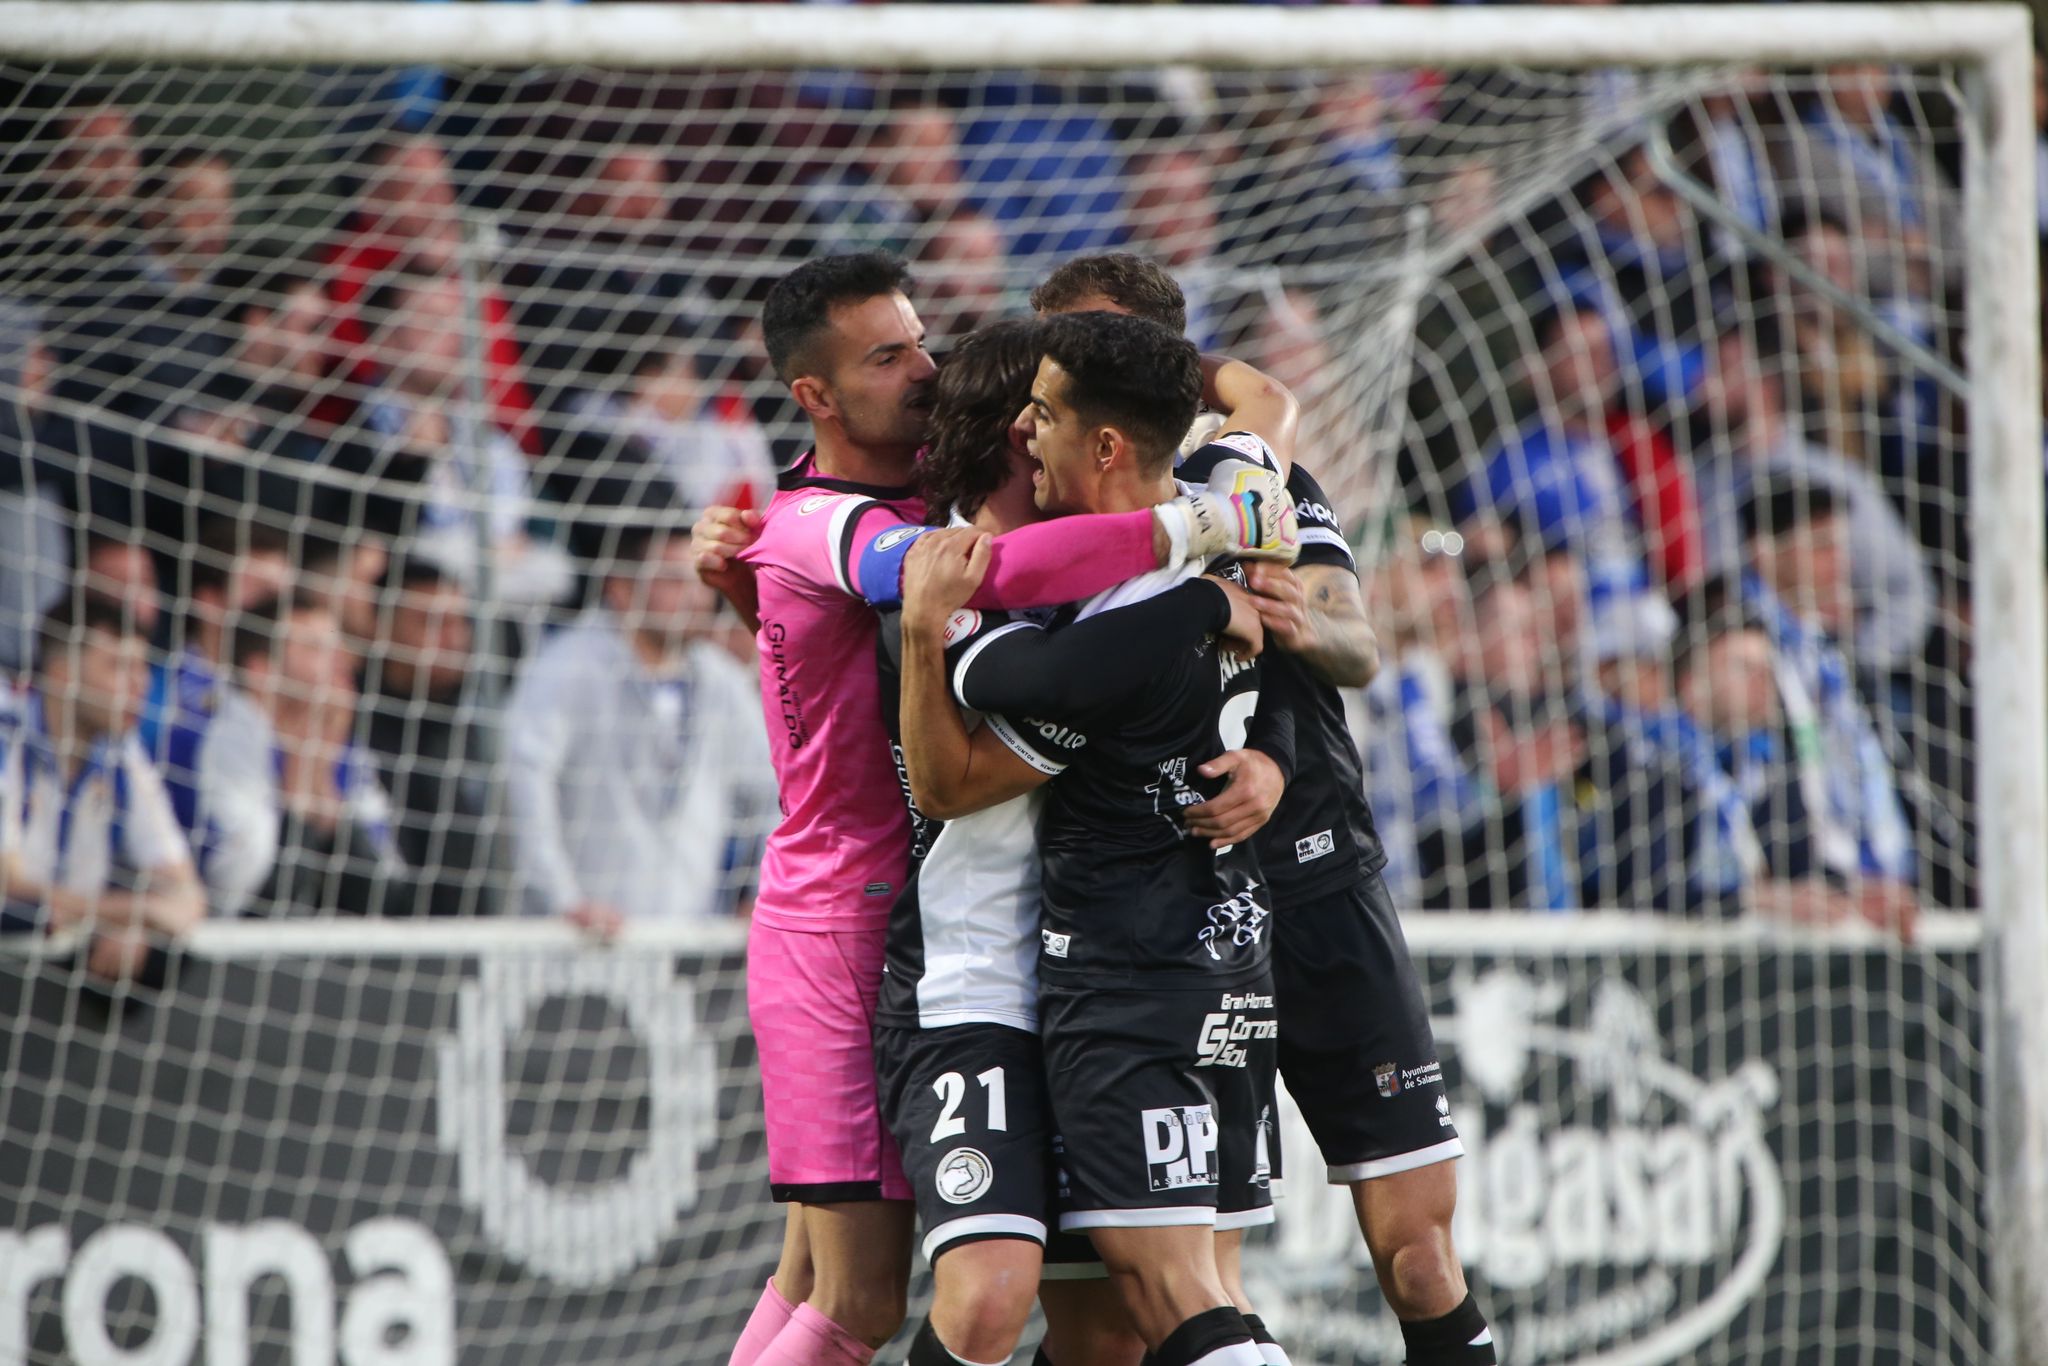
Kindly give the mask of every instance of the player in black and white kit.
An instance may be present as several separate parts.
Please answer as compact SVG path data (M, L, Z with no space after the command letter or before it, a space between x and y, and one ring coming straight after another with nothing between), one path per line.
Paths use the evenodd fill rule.
M999 737L1005 773L993 806L957 815L945 787L919 795L944 823L914 806L914 874L893 912L875 1037L882 1107L900 1144L936 1274L933 1310L911 1346L912 1366L1001 1361L1013 1351L1040 1284L1039 1247L1047 1242L1053 1189L1053 1129L1038 1033L1039 862L1036 839L1041 784L1062 768L1083 737L1069 727L989 713L972 718L986 735ZM1208 582L1183 586L1078 626L1046 632L1042 620L996 612L946 611L921 625L954 663L983 657L1059 712L1099 709L1146 686L1154 656L1196 646L1237 618L1241 630L1257 632L1251 599ZM935 515L995 534L1038 518L1023 452L1006 459L1009 419L1038 364L1037 328L1006 322L964 341L941 371L933 417L933 446L920 477ZM1060 1283L1045 1294L1050 1339L1060 1340L1060 1360L1097 1366L1135 1360L1143 1346L1121 1328L1120 1308L1098 1285ZM885 616L880 650L885 718L904 770L897 676L903 623ZM1055 1239L1050 1275L1096 1263L1084 1238ZM921 556L906 570L906 617L917 622L930 557ZM953 714L944 695L906 700L915 732L930 713Z
M954 693L970 707L1033 719L1070 735L1070 758L1050 790L1040 828L1043 886L1040 1010L1050 1094L1064 1140L1062 1228L1087 1230L1118 1283L1134 1323L1161 1365L1266 1361L1216 1272L1213 1228L1269 1219L1271 1089L1277 1033L1267 961L1268 913L1256 860L1245 843L1219 852L1188 832L1186 811L1214 797L1223 784L1202 768L1241 744L1259 706L1256 664L1226 657L1208 639L1192 648L1152 652L1148 684L1119 703L1055 716L999 662L995 645L965 654L951 671ZM1030 408L1037 502L1050 512L1143 506L1175 495L1171 456L1196 407L1202 379L1193 347L1160 327L1135 319L1096 314L1051 322ZM1171 589L1183 574L1148 575L1083 606L1081 622ZM910 716L912 678L937 674L928 642L913 660L906 620L906 717ZM906 746L914 783L920 761Z
M1410 1366L1478 1366L1495 1360L1490 1329L1467 1287L1450 1235L1456 1196L1455 1158L1461 1155L1423 993L1380 871L1385 861L1364 794L1362 764L1347 725L1339 686L1364 686L1378 669L1376 642L1361 601L1355 563L1331 501L1298 461L1287 478L1301 532L1301 553L1292 571L1259 564L1248 571L1273 648L1261 659L1270 681L1289 676L1296 697L1297 763L1271 820L1254 839L1279 921L1273 940L1273 970L1280 1015L1280 1070L1325 1158L1331 1182L1347 1184L1385 1297L1401 1322ZM1033 293L1033 306L1046 315L1080 309L1129 312L1177 330L1185 327L1185 305L1171 276L1144 258L1118 254L1070 260ZM1199 481L1208 462L1230 452L1227 439L1193 453L1181 466L1182 478Z

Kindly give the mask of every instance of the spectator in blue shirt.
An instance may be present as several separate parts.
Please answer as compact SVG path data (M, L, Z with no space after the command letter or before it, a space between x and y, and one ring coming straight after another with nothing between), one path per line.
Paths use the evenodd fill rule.
M1859 695L1854 669L1835 641L1835 633L1855 618L1845 550L1845 515L1835 495L1818 485L1779 481L1754 488L1741 513L1751 572L1742 585L1772 649L1772 662L1786 723L1796 742L1795 756L1821 862L1830 873L1902 908L1912 905L1917 869L1912 833L1884 737Z
M1610 329L1599 312L1569 305L1540 317L1536 331L1542 349L1537 378L1538 411L1515 431L1501 438L1461 491L1460 521L1477 513L1515 521L1524 535L1573 552L1585 568L1591 604L1596 611L1609 599L1643 591L1650 579L1627 474L1606 431L1605 412L1620 377Z
M1782 624L1763 603L1722 581L1695 596L1693 624L1681 638L1676 670L1678 694L1692 723L1711 740L1722 775L1734 785L1748 811L1754 845L1740 840L1729 847L1742 871L1742 905L1752 912L1800 923L1832 924L1859 918L1909 935L1918 906L1909 885L1862 872L1856 838L1835 806L1836 794L1810 696L1795 682L1797 671L1773 641Z
M122 979L142 971L152 935L180 935L206 913L201 888L162 785L132 733L144 677L147 645L130 612L111 600L75 590L62 596L40 621L33 676L0 697L0 923L9 930L43 932L83 927L94 933L88 964L98 975Z

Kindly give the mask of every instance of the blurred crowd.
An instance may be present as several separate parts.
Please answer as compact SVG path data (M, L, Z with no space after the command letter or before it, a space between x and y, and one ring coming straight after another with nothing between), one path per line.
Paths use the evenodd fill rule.
M812 253L883 246L911 258L934 346L1023 308L1027 287L1068 254L1118 248L1154 256L1181 280L1196 341L1261 366L1306 400L1303 459L1321 474L1357 463L1373 427L1402 431L1394 497L1338 509L1367 543L1387 665L1357 710L1397 885L1412 904L1453 907L1646 907L1704 915L1758 908L1901 924L1920 906L1972 904L1967 430L1936 369L1959 352L1962 243L1954 119L1910 74L1862 66L1654 100L1629 73L1224 77L1196 92L1181 75L946 79L423 72L336 80L350 137L321 141L324 221L266 222L277 166L105 88L9 74L18 126L0 176L0 666L20 679L0 716L0 838L10 925L61 923L98 898L105 969L141 962L146 930L175 931L202 914L557 914L604 933L632 918L739 913L775 802L747 641L689 569L686 526L709 503L764 504L797 428L766 373L751 315L768 281ZM1362 398L1388 360L1363 350L1347 281L1397 258L1428 263L1412 350L1382 411ZM1519 161L1545 148L1578 158L1573 184ZM1725 206L1705 217L1673 189L1677 174Z

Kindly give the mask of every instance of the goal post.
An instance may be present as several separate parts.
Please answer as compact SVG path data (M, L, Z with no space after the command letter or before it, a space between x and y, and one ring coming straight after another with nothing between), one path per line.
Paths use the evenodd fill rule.
M1790 1074L1741 1065L1808 1024L1855 1061L1854 1099L1804 1097L1803 1121L1827 1130L1880 1114L1932 1153L1949 1185L1913 1195L1959 1242L1906 1248L1898 1322L1826 1324L1846 1351L1947 1347L2022 1366L2048 1337L2048 664L2032 21L2020 4L1661 5L1639 8L912 5L468 5L0 1L0 69L11 88L123 89L153 100L177 151L205 150L213 130L280 187L264 230L302 257L321 244L335 207L320 157L360 158L361 125L396 122L401 72L458 73L425 127L462 127L470 173L512 186L488 211L464 206L462 404L474 432L492 403L482 287L530 244L562 240L565 259L659 267L662 248L620 247L567 229L617 126L713 128L716 147L663 143L704 230L674 255L745 301L802 241L883 240L874 179L844 178L896 96L1049 71L1046 120L1069 118L1090 75L1144 72L1147 97L1109 100L1132 166L1201 121L1288 158L1300 92L1227 87L1232 73L1512 73L1485 128L1489 207L1462 219L1403 185L1385 217L1287 223L1314 205L1284 201L1216 291L1217 335L1238 342L1286 326L1297 289L1324 289L1305 334L1326 344L1319 389L1334 450L1325 483L1359 541L1384 540L1397 458L1441 501L1430 449L1482 453L1545 344L1494 268L1458 264L1501 231L1551 296L1559 289L1538 202L1567 193L1635 130L1712 99L1748 68L1821 96L1842 63L1889 63L1953 103L1963 238L1934 246L1957 263L1961 295L1930 326L1959 332L1967 411L1931 440L1933 466L1968 482L1969 702L1976 716L1974 914L1934 915L1916 947L1594 914L1575 919L1413 918L1438 1021L1489 1019L1539 1040L1540 1064L1472 1043L1465 1068L1493 1077L1484 1126L1502 1154L1525 1139L1541 1180L1592 1158L1626 1165L1641 1144L1716 1165L1711 1175L1644 1187L1700 1219L1713 1253L1628 1251L1616 1214L1577 1263L1548 1211L1530 1212L1543 1255L1509 1222L1472 1223L1476 1254L1547 1360L1671 1361L1711 1340L1713 1361L1763 1360L1804 1322L1766 1294L1717 1315L1769 1271L1758 1245L1713 1242L1770 1214L1758 1125ZM209 922L189 940L190 977L80 1013L65 942L0 936L1 1159L28 1152L33 1175L93 1190L83 1224L51 1199L21 1199L1 1231L0 1366L43 1361L56 1322L76 1359L152 1360L255 1297L298 1359L464 1361L479 1347L519 1356L550 1306L598 1324L600 1359L656 1360L676 1345L654 1320L696 1301L723 1332L774 1222L754 1193L760 1151L733 929L631 932L610 960L550 924L354 925ZM233 1136L193 1112L278 1086L262 1143L279 1166L277 1201L243 1200L234 1163L193 1157L211 1222L165 1237L146 1222L153 1184L177 1187L179 1158L100 1125L86 1143L20 1097L26 1080L99 1107L125 1083L123 1039L170 1078L137 1084L225 1152ZM1053 195L1140 196L1150 172L1086 169L1076 154L999 222L1011 255L997 293L1012 310L1070 237ZM460 1186L411 1222L389 1220L345 1184L403 1194L317 1148L323 1122L401 1163L395 1128L417 1125L428 1168ZM610 1122L621 1105L668 1136L673 1163L597 1160L597 1177L528 1172L547 1123ZM569 369L628 334L588 280L532 269L555 323L522 325ZM1608 1083L1525 1134L1521 1087L1546 1095L1626 1053L1655 1094ZM501 1275L541 1287L527 1307L463 1307L458 1345L435 1278ZM374 1123L339 1123L298 1071L334 1057L375 1102ZM1338 1243L1321 1207L1277 1236L1273 1275L1303 1275ZM1324 1325L1316 1359L1388 1360L1377 1324L1346 1309ZM723 317L702 378L761 396L738 324ZM0 257L36 246L13 223L40 203L0 150ZM827 91L800 115L750 104L759 72ZM1580 1317L1540 1312L1539 1276L1598 1282ZM1946 1090L1923 1115L1885 1080L1890 1029L1905 1033L1899 1083ZM579 1091L576 1012L560 1000L592 1002L598 1076ZM278 72L303 102L271 118L236 101ZM1458 396L1432 431L1399 408L1411 384ZM603 103L615 72L671 75L674 92ZM124 1275L147 1282L156 1310L96 1316ZM137 444L158 437L160 420L130 408L95 421ZM415 1093L375 1083L378 1052L420 1067ZM1672 1323L1603 1337L1586 1322L1668 1310ZM1517 354L1478 383L1454 378L1463 351ZM1954 1309L1982 1271L1988 1344ZM1404 135L1436 148L1426 115L1382 95ZM206 1023L214 990L228 1035L255 1050L245 1071ZM482 881L507 900L527 891L503 854ZM1808 1195L1831 1180L1824 1139L1799 1170ZM931 269L958 310L965 249ZM842 99L841 73L876 73L880 91ZM587 1101L533 1120L553 1084ZM1649 83L1615 98L1597 89L1616 70ZM1572 1146L1628 1105L1634 1110L1585 1153ZM330 1224L309 1244L291 1221L316 1208ZM1354 232L1367 248L1324 260L1316 249ZM395 1012L350 1031L349 1001ZM370 483L325 472L313 480L369 497ZM536 408L550 406L543 364L529 354ZM0 408L20 400L28 383L0 372ZM480 474L452 502L486 507ZM50 139L48 116L0 109ZM1476 1189L1513 1190L1505 1164ZM484 545L484 592L504 574ZM1565 233L1593 234L1575 203ZM1914 664L1914 689L1947 686ZM1420 336L1431 304L1446 332ZM265 1017L298 1005L306 1025Z

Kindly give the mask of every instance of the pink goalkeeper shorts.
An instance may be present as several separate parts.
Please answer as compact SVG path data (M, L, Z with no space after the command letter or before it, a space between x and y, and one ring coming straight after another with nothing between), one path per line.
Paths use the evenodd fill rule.
M912 1198L896 1146L880 1113L871 1034L884 961L884 929L799 933L755 924L750 927L747 969L749 1015L759 1051L772 1199L813 1204Z

